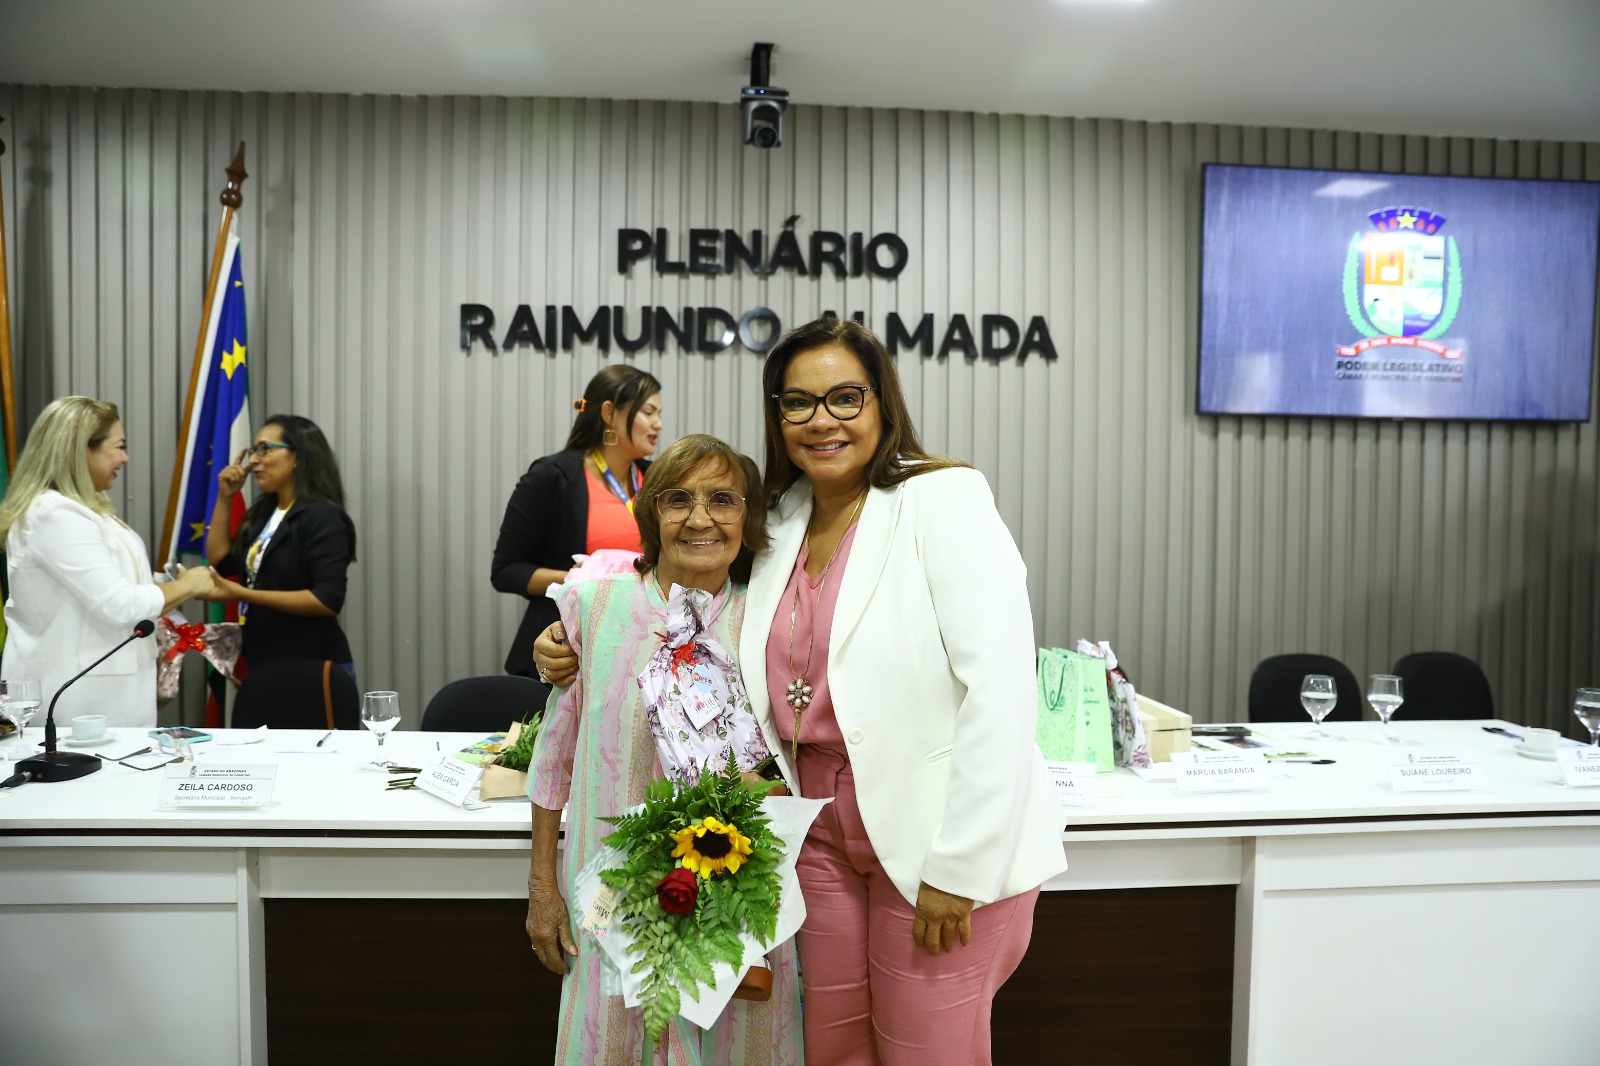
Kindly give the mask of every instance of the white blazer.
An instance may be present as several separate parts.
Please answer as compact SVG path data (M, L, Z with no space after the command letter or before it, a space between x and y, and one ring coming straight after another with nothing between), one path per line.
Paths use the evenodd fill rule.
M986 904L1030 890L1066 868L1061 832L1065 819L1051 791L1036 740L1036 652L1023 562L979 471L949 468L915 476L892 489L870 489L842 576L829 647L828 676L837 719L848 749L863 821L880 863L908 901L914 904L920 882ZM776 729L764 665L769 634L813 511L810 483L803 478L787 492L773 516L771 549L755 559L740 650L744 679L768 745L778 756L792 788L797 779Z
M45 711L61 685L128 636L139 619L159 619L165 596L153 580L144 541L114 516L101 515L53 490L40 494L9 533L5 547L10 587L5 609L7 636L0 662L5 677L40 677L44 706L31 725L43 726ZM73 715L93 713L106 715L110 725L150 728L156 724L156 649L153 637L126 646L65 692L55 710L57 727L65 732Z

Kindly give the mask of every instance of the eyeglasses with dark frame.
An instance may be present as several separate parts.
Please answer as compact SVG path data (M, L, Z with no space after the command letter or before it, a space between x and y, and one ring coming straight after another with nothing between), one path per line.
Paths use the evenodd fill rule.
M841 385L831 389L822 397L799 389L788 389L772 396L784 421L794 424L806 424L813 418L819 405L824 405L832 416L841 421L848 421L858 417L864 408L867 393L877 391L875 387L852 385Z
M292 446L286 443L265 441L257 441L248 450L248 454L255 458L265 458L273 449L283 449L292 450Z
M697 504L703 504L712 521L720 523L736 522L745 509L745 498L729 490L716 490L707 495L692 493L688 489L676 488L663 491L655 495L655 504L658 515L662 518L671 521L686 521Z

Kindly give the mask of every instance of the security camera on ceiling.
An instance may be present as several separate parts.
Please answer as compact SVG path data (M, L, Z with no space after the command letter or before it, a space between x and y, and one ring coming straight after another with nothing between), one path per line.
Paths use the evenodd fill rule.
M743 120L744 143L763 149L777 148L782 142L782 117L790 96L786 89L770 87L771 58L776 45L769 43L756 43L752 50L750 84L741 89L740 98Z

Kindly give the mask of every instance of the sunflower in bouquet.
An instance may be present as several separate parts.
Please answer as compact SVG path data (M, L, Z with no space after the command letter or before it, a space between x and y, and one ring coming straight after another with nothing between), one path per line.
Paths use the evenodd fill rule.
M623 865L601 871L600 880L619 894L612 917L633 938L629 953L637 958L631 972L644 975L640 997L648 1043L654 1044L679 1010L683 993L697 999L699 990L715 983L713 964L720 959L736 970L743 966L744 933L770 945L776 933L784 843L772 830L760 806L767 789L745 783L732 758L722 773L708 770L693 784L654 781L641 808L606 820L617 827L604 841L624 854Z

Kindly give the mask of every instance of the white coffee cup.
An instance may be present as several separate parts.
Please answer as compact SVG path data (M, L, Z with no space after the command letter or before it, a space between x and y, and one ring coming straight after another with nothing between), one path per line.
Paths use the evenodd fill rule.
M1530 728L1526 730L1523 745L1524 750L1530 753L1541 754L1554 754L1560 734L1557 730L1546 728Z
M80 742L86 742L98 740L104 737L107 731L106 717L102 715L82 715L72 718L72 735L74 740Z

